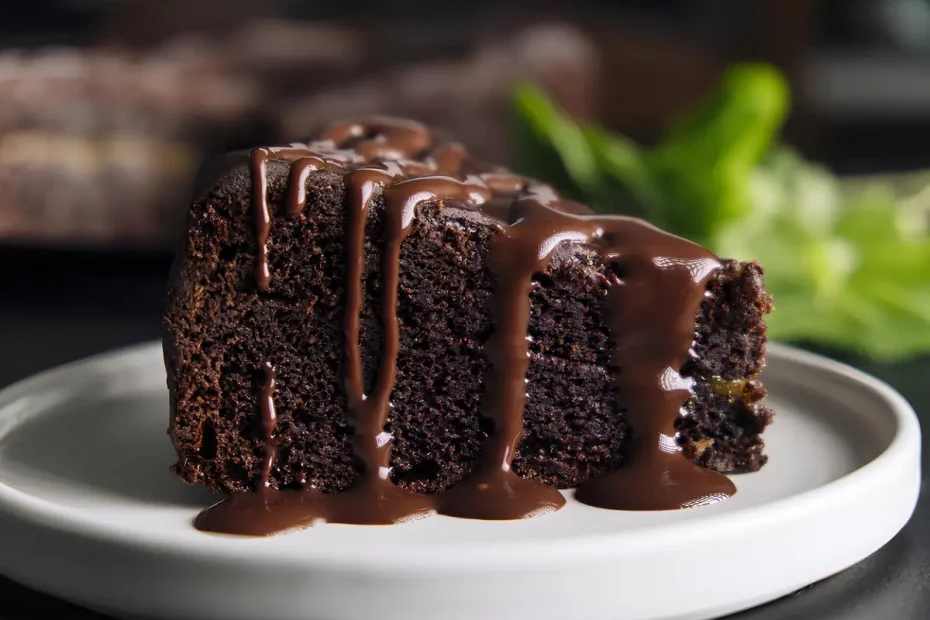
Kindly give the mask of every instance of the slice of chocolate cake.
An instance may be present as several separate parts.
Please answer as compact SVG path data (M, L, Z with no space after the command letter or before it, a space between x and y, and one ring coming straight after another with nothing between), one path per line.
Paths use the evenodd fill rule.
M175 470L184 480L234 495L197 518L201 529L262 535L323 520L347 523L391 523L439 513L472 518L511 519L557 510L565 501L557 489L577 487L576 498L595 506L635 510L675 509L720 501L736 491L720 472L755 471L765 463L761 433L772 419L758 375L765 362L765 315L771 308L760 265L719 259L701 247L631 218L593 215L585 206L559 199L549 187L473 160L459 144L439 141L416 122L387 119L334 124L312 142L229 154L203 168L173 271L166 310L165 355L171 399L170 433L179 457Z

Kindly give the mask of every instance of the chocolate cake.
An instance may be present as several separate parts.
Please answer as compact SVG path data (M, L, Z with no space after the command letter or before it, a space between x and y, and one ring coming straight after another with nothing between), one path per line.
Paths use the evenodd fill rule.
M228 154L203 167L171 278L166 309L165 357L171 401L170 435L179 456L174 471L184 479L231 495L196 519L200 529L241 534L267 534L323 520L346 523L395 523L438 513L468 518L515 519L557 510L565 501L557 489L576 488L576 499L597 507L631 510L679 509L721 501L737 490L721 472L755 471L765 464L761 434L772 418L758 374L764 365L766 335L763 317L771 308L760 265L720 259L701 247L633 218L597 215L539 183L473 159L460 144L441 140L413 121L376 118L332 125L309 142Z
M256 126L253 112L258 94L246 80L217 70L191 53L154 53L143 58L116 51L60 48L28 51L0 50L0 197L0 242L52 244L63 247L169 248L183 222L183 205L203 154L243 143L226 141L240 133L232 128Z

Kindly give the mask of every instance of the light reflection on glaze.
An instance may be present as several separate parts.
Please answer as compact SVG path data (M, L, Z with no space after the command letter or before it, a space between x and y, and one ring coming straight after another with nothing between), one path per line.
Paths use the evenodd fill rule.
M277 416L274 398L274 394L276 387L275 369L270 361L264 361L263 366L264 380L260 402L260 410L261 420L264 432L265 450L259 488L265 488L269 486L270 476L277 454L277 443L274 436L277 423Z

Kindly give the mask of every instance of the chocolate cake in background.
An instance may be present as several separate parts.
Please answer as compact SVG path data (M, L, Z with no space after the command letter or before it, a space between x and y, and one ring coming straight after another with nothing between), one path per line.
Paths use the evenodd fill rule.
M0 205L0 238L66 245L158 247L175 235L183 218L177 206L186 200L196 167L220 131L240 123L247 123L257 95L247 82L212 72L207 64L163 54L141 58L111 53L62 49L36 52L7 52L0 55Z
M730 481L716 472L755 471L765 464L761 434L772 418L758 374L765 363L765 315L771 308L760 265L719 259L698 246L628 217L596 216L585 206L559 199L551 188L473 159L461 145L442 141L416 122L380 118L331 125L315 141L232 153L203 167L167 293L165 355L171 401L170 434L179 457L175 470L184 480L235 495L198 518L201 529L263 535L324 519L347 523L392 523L439 513L483 519L521 518L556 510L565 501L552 488L578 487L578 500L602 507L642 510L682 508L720 501L736 491Z
M579 116L587 113L595 63L582 35L561 26L527 26L508 41L474 38L444 56L392 59L359 26L275 19L248 20L225 32L188 31L156 44L131 45L141 34L122 40L109 36L104 47L0 51L0 213L0 242L33 243L73 246L170 249L182 225L184 204L199 161L211 154L258 143L306 135L333 117L334 107L342 114L380 109L396 114L421 116L456 135L474 136L476 152L493 160L507 161L507 92L515 81L528 80L547 86L565 107ZM429 63L418 58L442 58Z

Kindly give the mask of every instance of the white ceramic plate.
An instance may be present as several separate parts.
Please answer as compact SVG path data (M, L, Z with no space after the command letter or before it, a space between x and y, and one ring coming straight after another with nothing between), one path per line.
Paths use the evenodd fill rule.
M778 418L766 435L770 462L761 472L734 477L738 495L721 504L684 511L657 513L623 513L592 508L572 501L559 513L521 522L480 522L439 517L395 527L324 526L270 539L247 539L204 534L190 526L194 514L217 499L177 480L167 471L174 454L165 433L168 404L159 345L151 344L98 357L39 375L0 392L0 572L26 585L118 617L238 620L522 620L628 620L709 618L757 605L840 571L877 550L902 528L912 513L918 493L920 437L917 419L908 404L887 385L833 361L772 345L765 377Z

